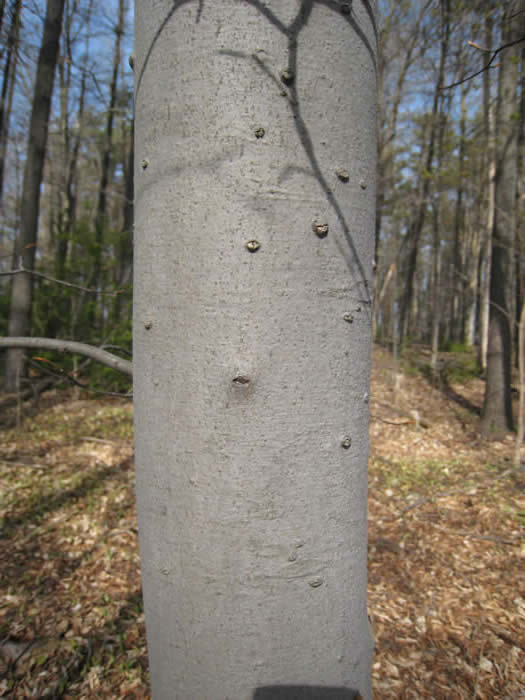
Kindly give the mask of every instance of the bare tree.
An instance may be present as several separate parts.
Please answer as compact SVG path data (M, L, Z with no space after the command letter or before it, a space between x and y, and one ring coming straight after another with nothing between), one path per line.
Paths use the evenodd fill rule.
M6 44L6 52L0 96L0 206L2 201L4 185L4 176L8 139L9 129L17 67L19 30L20 26L22 4L21 0L13 0L11 8L11 19L9 31Z
M492 236L492 249L490 279L490 309L487 360L487 377L481 423L482 431L486 434L511 430L513 426L511 391L511 346L512 272L513 258L512 253L515 235L516 192L519 124L515 117L517 110L517 95L520 47L514 42L519 36L525 10L525 0L513 0L506 7L502 17L502 42L513 44L500 53L500 61L496 123L495 209Z
M450 0L440 0L441 18L441 46L439 64L435 85L432 110L430 120L428 142L424 157L422 152L422 167L419 176L418 191L415 215L409 227L406 238L406 274L403 281L403 288L399 302L399 337L401 345L406 333L410 306L412 302L417 260L428 204L428 199L431 183L431 175L433 171L436 140L439 124L438 118L440 97L444 82L445 64L449 48L451 11Z
M28 271L33 270L36 250L40 197L42 179L48 132L48 128L54 77L58 54L64 4L64 0L48 0L44 25L42 42L38 61L25 167L22 198L20 231L15 246L15 259ZM33 278L28 272L13 276L9 317L8 334L12 336L27 336L30 330ZM7 354L5 377L5 390L12 391L16 388L20 375L24 372L23 352L19 349L10 349Z
M102 269L104 234L106 226L107 206L107 191L109 184L111 172L110 168L112 159L113 135L115 112L117 101L118 80L121 61L121 44L124 31L124 23L125 5L124 0L119 0L117 21L114 29L115 35L112 74L110 85L110 96L106 120L104 139L101 157L101 172L95 220L95 234L92 277L90 286L97 287L102 283ZM92 303L89 318L93 326L96 317L95 310L96 297Z

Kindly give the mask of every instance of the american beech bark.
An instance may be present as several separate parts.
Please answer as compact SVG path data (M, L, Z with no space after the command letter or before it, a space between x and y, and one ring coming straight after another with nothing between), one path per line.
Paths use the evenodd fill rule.
M135 67L136 111L134 326L134 383L138 509L144 597L153 698L167 700L320 697L370 698L371 642L366 608L368 407L373 275L376 144L376 3L357 0L352 4L322 0L224 0L220 3L162 0L136 3Z

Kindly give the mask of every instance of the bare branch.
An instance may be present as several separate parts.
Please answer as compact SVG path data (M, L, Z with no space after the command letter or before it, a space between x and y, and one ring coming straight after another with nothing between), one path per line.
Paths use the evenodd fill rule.
M519 38L502 45L493 51L491 57L485 65L478 71L468 76L463 79L449 85L441 87L441 90L451 89L460 85L476 77L489 69L498 54L505 49L525 41L525 34ZM488 52L488 50L483 48L471 41L467 43L473 47L484 52Z
M119 357L99 348L84 343L47 338L29 337L5 337L0 339L0 348L11 348L15 347L20 348L45 349L82 355L129 376L132 376L132 362Z
M21 267L19 268L0 273L0 277L7 276L13 276L22 273L27 273L31 275L45 280L46 281L58 284L63 286L81 291L85 293L101 294L107 296L118 296L127 290L122 289L112 292L106 292L86 287L54 278L39 272Z

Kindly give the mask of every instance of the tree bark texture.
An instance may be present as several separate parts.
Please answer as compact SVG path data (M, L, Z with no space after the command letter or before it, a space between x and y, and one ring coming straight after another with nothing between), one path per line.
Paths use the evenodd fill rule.
M319 0L224 0L220 3L162 0L136 4L135 86L136 115L134 327L134 381L138 508L144 594L153 696L158 700L198 700L311 697L370 698L371 643L366 608L368 408L374 238L376 142L376 4L359 0L352 4Z
M65 0L48 0L41 47L38 61L29 133L27 155L24 173L21 209L20 230L15 246L15 258L17 267L21 265L25 270L33 270L36 250L40 197L54 77L58 54L64 4ZM12 285L8 329L8 336L29 336L31 314L33 281L30 272L14 276ZM5 391L14 391L20 375L24 370L23 351L19 349L10 349L7 355L5 375Z
M513 423L511 393L512 343L511 325L513 262L512 252L514 243L519 122L516 117L518 104L517 95L520 47L515 45L502 52L499 76L496 128L495 208L492 235L492 250L490 280L490 297L486 387L480 428L486 434L512 430ZM521 21L521 15L525 10L525 0L510 2L503 17L502 38L504 43L517 39Z

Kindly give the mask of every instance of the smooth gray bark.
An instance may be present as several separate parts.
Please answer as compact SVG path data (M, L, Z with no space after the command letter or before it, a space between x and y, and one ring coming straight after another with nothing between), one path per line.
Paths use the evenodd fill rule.
M336 3L325 0L227 0L211 2L161 0L155 3L137 2L135 59L136 117L134 325L134 380L138 510L144 596L153 697L157 700L200 700L309 697L370 698L371 643L366 608L368 408L376 149L376 53L375 2Z

